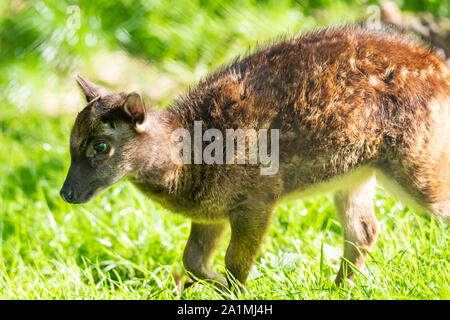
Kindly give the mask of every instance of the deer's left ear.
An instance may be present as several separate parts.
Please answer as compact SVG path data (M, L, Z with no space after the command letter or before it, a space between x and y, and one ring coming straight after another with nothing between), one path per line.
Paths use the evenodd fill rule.
M79 75L76 75L76 80L78 84L82 90L85 96L88 103L92 102L95 99L101 96L106 93L106 90L103 88L83 78Z
M128 95L124 104L124 110L132 119L135 125L136 132L143 133L145 130L145 124L147 116L147 112L145 104L141 96L138 93L134 92Z

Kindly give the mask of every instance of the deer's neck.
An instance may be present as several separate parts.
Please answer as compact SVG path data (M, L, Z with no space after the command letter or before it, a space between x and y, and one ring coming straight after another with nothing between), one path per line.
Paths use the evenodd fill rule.
M172 131L177 129L177 124L168 112L153 112L150 114L146 124L147 130L137 138L136 142L134 165L134 169L129 176L130 180L142 188L155 191L172 193L177 190L179 176L181 171L180 166L172 161L171 153L174 143L171 138Z

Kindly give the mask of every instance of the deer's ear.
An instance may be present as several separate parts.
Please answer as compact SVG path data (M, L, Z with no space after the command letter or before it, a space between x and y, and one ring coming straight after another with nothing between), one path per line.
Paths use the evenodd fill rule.
M103 88L83 78L79 75L76 75L76 80L78 84L82 90L85 96L88 103L89 103L94 99L106 93L106 90Z
M134 92L128 95L124 104L124 110L131 118L135 125L136 131L141 132L145 131L145 126L144 126L147 115L147 112L145 104L141 96L138 93Z

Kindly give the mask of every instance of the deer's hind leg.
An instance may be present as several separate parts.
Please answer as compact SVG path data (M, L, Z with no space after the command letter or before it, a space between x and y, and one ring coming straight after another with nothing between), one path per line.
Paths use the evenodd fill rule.
M441 219L450 220L450 154L447 155L441 155L438 159L432 160L432 158L424 156L427 161L409 161L409 165L403 165L400 163L390 164L380 168L377 177L382 186L405 204L420 211L426 211L436 217Z
M374 198L376 184L374 175L372 177L361 184L350 188L346 190L342 190L335 193L335 204L337 211L344 233L344 253L340 268L335 281L338 286L346 279L352 281L355 276L354 267L361 268L367 255L367 250L371 249L375 242L378 234L378 223L374 211L373 197Z

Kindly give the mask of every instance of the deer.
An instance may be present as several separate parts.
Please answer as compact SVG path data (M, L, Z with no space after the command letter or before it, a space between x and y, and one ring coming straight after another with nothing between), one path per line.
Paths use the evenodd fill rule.
M335 281L337 285L350 284L376 241L379 229L373 203L377 183L407 205L446 221L450 219L450 72L444 62L418 40L414 40L388 29L377 30L360 26L343 26L318 29L259 48L208 75L194 87L174 100L166 109L152 108L139 93L110 91L79 76L77 80L88 102L77 116L70 135L71 164L60 194L65 201L76 204L88 202L103 190L125 177L147 196L175 213L191 219L191 229L183 255L184 266L193 278L207 280L228 288L235 282L244 285L260 250L262 242L278 204L324 192L333 192L336 212L342 227L344 238L343 256ZM202 122L202 132L213 128L223 133L228 129L279 130L278 139L268 139L276 143L279 162L272 174L261 174L262 163L250 163L248 156L243 163L186 163L174 160L173 153L181 141L173 137L174 131L182 129L194 136L195 122ZM227 276L219 275L211 267L215 251L229 229L232 235L224 258ZM245 137L245 152L250 151L249 137ZM201 142L201 146L212 143L212 139ZM231 146L222 145L221 153Z

